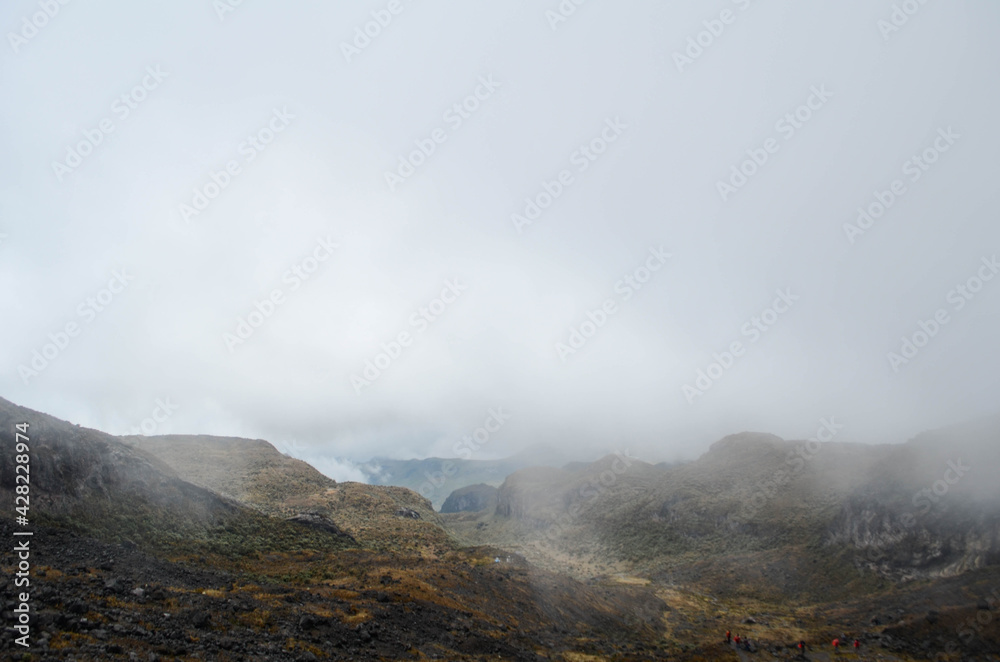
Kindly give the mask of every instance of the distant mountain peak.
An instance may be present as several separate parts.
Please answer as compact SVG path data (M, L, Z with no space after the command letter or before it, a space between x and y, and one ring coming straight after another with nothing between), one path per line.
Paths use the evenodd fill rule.
M768 451L785 448L787 442L779 436L768 433L747 431L725 436L711 445L708 454L735 452L756 452L762 450Z

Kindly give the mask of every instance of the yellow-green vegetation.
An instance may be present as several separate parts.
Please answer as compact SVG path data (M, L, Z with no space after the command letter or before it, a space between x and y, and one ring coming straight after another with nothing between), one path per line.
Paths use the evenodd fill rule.
M321 474L308 464L283 455L266 441L219 437L171 435L159 437L127 437L127 441L163 462L185 480L231 498L246 506L277 517L285 517L306 512L317 513L327 517L366 548L436 555L454 548L451 536L438 525L439 520L429 501L410 490L402 487L374 486L358 483L337 483ZM260 546L239 547L238 540L230 536L218 536L218 553L226 553L227 549L255 549ZM397 515L400 509L412 510L421 516L417 519Z
M880 660L925 660L971 632L950 659L989 654L1000 646L1000 572L995 564L995 511L981 501L998 491L991 452L980 452L975 468L986 477L949 486L948 510L928 512L911 535L884 527L911 505L908 496L937 476L950 453L972 454L946 437L892 448L833 443L822 447L785 480L774 478L802 442L787 442L762 434L725 438L697 462L667 468L612 456L592 464L518 472L500 486L494 509L440 516L426 499L405 488L335 482L259 440L184 437L120 440L0 402L0 427L31 416L42 442L33 447L34 557L33 593L50 648L79 660L116 659L134 651L141 659L474 659L631 660L721 660L741 657L722 640L726 629L753 639L757 661L787 660L800 637L811 644L810 659L828 659L830 638L860 636ZM0 570L11 575L17 562L8 552ZM9 535L14 523L0 518L0 530ZM11 489L0 493L10 507Z
M123 441L150 453L174 469L184 480L268 513L279 515L293 514L287 503L297 497L309 496L335 486L336 482L322 474L309 464L284 455L267 441L204 435L168 435L164 436L136 436L122 437Z

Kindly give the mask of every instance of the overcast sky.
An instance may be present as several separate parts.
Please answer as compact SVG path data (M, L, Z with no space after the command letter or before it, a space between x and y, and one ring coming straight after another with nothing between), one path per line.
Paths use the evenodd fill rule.
M542 445L581 455L626 450L654 461L696 456L724 434L750 429L803 439L834 416L842 440L897 443L924 429L996 412L1000 283L991 260L1000 252L999 4L988 0L925 3L860 0L820 3L731 0L458 3L397 1L303 4L196 0L160 4L9 1L0 13L0 307L0 395L23 405L112 433L207 433L268 438L341 478L354 475L334 458L456 456L456 443L485 425L472 456L486 459Z

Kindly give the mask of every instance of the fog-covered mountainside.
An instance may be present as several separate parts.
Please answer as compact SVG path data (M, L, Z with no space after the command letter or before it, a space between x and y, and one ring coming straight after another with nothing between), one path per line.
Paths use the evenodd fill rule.
M656 650L661 645L658 621L665 604L648 587L589 586L567 576L539 569L500 548L459 546L438 523L428 501L404 488L332 482L307 464L283 456L265 441L201 436L122 439L0 400L0 535L12 542L15 531L29 531L31 573L14 586L15 571L25 560L11 543L0 556L4 596L30 596L30 656L8 635L0 644L0 659L82 660L185 659L295 661L325 659L537 659L538 651L568 651L590 656ZM26 521L14 519L15 497L20 496L12 464L28 455L30 504ZM27 453L15 453L17 424L27 424Z
M496 538L508 543L521 536L539 552L560 550L583 562L618 563L650 572L673 567L683 558L724 558L729 554L791 549L836 560L848 571L863 566L888 577L933 577L989 566L1000 559L1000 421L992 419L927 433L904 444L874 446L838 441L786 441L768 434L744 433L720 440L695 462L673 467L654 466L626 456L612 456L575 470L527 469L511 474L499 489L495 508L481 517L480 536L493 529L506 533Z
M308 495L335 487L336 482L320 473L309 464L283 455L267 441L202 435L168 435L164 436L125 436L121 440L160 459L191 482L232 498L268 510L297 496Z
M499 488L484 484L463 487L448 496L448 513L436 513L428 500L406 488L335 482L263 441L205 436L114 437L0 400L2 532L32 527L32 588L40 650L81 660L127 659L126 652L184 659L550 659L722 659L733 653L720 638L721 630L739 628L760 660L787 660L799 638L817 647L834 637L855 637L883 660L985 659L1000 647L1000 554L997 418L930 432L903 444L870 446L841 441L788 441L762 433L739 433L717 441L697 462L655 466L624 454L554 467L528 467L508 475ZM31 498L30 526L14 521L13 432L18 423L29 423ZM18 560L9 550L1 561L10 578Z
M3 432L4 453L0 457L0 474L3 478L0 502L4 515L13 513L15 497L14 468L14 425L29 422L28 434L30 453L30 505L33 520L121 542L175 550L212 550L222 553L247 554L261 545L277 548L304 535L301 527L280 519L273 520L232 498L188 481L168 464L147 451L99 431L80 427L0 399L0 428ZM308 543L341 546L341 539L311 530L308 536L319 536Z
M918 655L912 645L940 651L1000 651L1000 626L991 611L1000 603L1000 421L995 417L922 434L904 444L867 445L838 440L787 441L769 434L741 433L719 440L699 460L681 465L652 465L621 454L560 469L530 468L513 473L498 489L492 508L441 515L445 525L468 544L497 544L523 553L530 561L596 581L612 579L664 586L662 595L688 601L689 610L679 609L667 617L683 629L711 633L705 625L738 609L751 614L741 630L763 639L802 631L807 622L824 623L828 638L859 632L907 639L880 640L886 649ZM963 628L978 617L983 621L973 630Z
M482 511L496 506L498 489L492 486L480 483L464 487L456 490L450 494L441 507L441 513L474 512Z

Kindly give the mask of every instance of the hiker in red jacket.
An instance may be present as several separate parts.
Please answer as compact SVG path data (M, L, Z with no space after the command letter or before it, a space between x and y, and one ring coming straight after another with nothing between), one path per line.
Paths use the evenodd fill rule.
M731 633L728 629L726 632L726 641L727 645L731 643L732 637L731 638Z
M737 647L739 647L741 640L740 634L739 636L737 633L734 640Z
M853 647L854 647L856 653L859 651L860 647L860 642L858 639L854 639L853 643Z
M798 643L798 647L800 655L800 656L805 657L806 645L803 639Z
M832 645L834 649L835 653L839 652L839 646L840 642L839 638L834 638L832 642Z

